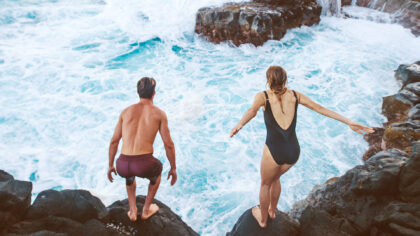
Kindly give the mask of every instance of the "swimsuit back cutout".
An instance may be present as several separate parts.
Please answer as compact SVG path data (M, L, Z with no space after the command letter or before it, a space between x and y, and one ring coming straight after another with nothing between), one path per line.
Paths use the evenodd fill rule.
M287 164L292 164L296 163L299 157L300 151L300 147L295 133L297 115L298 99L295 91L292 90L296 100L294 115L293 119L290 125L285 129L282 128L275 119L272 111L267 92L265 90L264 92L266 99L266 107L264 113L264 119L267 130L266 144L269 150L275 161L278 165Z

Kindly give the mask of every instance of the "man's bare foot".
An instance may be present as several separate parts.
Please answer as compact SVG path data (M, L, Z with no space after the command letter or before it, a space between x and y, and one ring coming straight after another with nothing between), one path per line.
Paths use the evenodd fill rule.
M262 220L261 211L259 206L256 206L252 208L252 214L260 226L261 228L265 228L266 227L266 223L263 223Z
M137 208L133 211L131 211L131 210L127 212L128 218L131 220L129 221L135 222L137 219Z
M269 216L271 219L275 219L276 215L276 209L272 210L274 209L271 209L271 206L268 211Z
M156 204L151 204L147 212L146 212L144 208L143 207L143 211L142 214L141 219L145 220L149 218L153 215L158 212L159 208Z

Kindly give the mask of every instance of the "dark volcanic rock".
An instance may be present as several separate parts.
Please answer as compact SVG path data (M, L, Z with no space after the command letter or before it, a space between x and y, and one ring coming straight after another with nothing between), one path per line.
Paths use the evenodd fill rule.
M246 43L251 43L257 46L261 45L268 40L273 39L278 40L282 38L288 29L298 27L304 25L308 26L319 23L320 19L321 7L313 0L307 0L303 1L295 0L290 0L286 1L266 1L235 3L229 3L219 7L210 8L208 7L200 9L196 16L196 21L195 32L204 36L214 43L230 40L237 46Z
M408 84L403 88L410 91L414 93L418 96L420 96L420 82L416 82Z
M382 138L385 130L384 128L376 127L374 127L374 133L371 134L367 133L363 136L366 141L367 141L369 145L369 149L365 153L363 156L363 160L367 160L368 159L375 154L383 150L381 146L382 142Z
M389 122L392 122L401 120L407 117L409 109L413 106L413 103L405 98L397 95L393 95L389 96L383 98L382 109L382 114L387 118Z
M91 219L99 219L104 217L106 213L105 205L96 197L92 195L87 190L65 190L61 191L49 190L40 192L33 204L30 208L26 216L26 219L39 219L43 217L50 216L65 217L83 223Z
M411 108L408 113L408 119L411 120L420 120L420 104L417 104L417 105Z
M286 214L277 210L276 217L274 220L268 219L267 226L265 229L261 228L255 219L252 214L252 208L250 208L241 215L237 222L234 226L231 232L226 234L228 236L272 236L285 235L290 236L299 235L299 224L294 221Z
M395 77L398 79L402 80L404 86L410 83L419 82L420 82L420 61L418 61L412 64L403 64L399 65L399 66L395 73Z
M30 204L31 200L32 183L25 181L14 180L13 176L2 170L0 170L0 232L5 229L10 225L22 219L26 212Z
M407 159L407 154L395 149L378 152L362 165L357 166L348 171L337 180L314 188L307 198L295 204L289 215L300 221L302 235L309 235L304 233L313 231L310 235L328 235L324 232L334 232L330 235L370 235L375 218L389 203L398 199L399 174L402 166L404 165Z
M385 148L397 148L411 154L412 142L420 139L420 120L412 120L410 121L406 121L392 124L386 129L384 133L383 140Z
M399 184L399 189L401 193L401 198L406 201L415 203L420 204L420 141L416 141L418 142L414 142L412 154L410 158L402 169L401 172Z
M169 235L174 236L178 236L199 235L182 221L180 217L171 211L169 207L157 200L154 201L160 208L158 213L154 215L146 221L141 220L139 215L137 222L132 222L128 219L127 214L129 208L127 199L115 202L106 208L108 209L108 214L104 220L109 225L114 228L118 228L118 230L132 235L142 235L146 236L150 235L163 236ZM145 199L145 196L137 196L136 202L139 213L142 211Z

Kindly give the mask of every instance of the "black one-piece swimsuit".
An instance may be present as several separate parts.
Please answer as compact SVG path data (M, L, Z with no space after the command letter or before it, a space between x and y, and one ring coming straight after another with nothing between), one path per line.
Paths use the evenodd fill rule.
M275 161L278 165L287 164L292 164L296 163L299 157L300 152L300 148L299 143L297 139L295 130L296 126L297 112L298 100L295 91L293 91L294 95L296 98L295 112L294 117L291 124L286 130L280 127L274 117L268 98L267 92L265 90L264 92L266 99L266 107L264 113L264 118L267 131L266 144L269 150Z

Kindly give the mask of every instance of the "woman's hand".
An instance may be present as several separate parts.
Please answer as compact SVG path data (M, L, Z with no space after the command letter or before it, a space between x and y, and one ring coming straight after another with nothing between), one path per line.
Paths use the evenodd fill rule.
M231 131L230 134L230 138L231 138L238 133L240 129L242 129L243 126L238 123Z
M365 131L367 133L374 133L374 129L372 128L370 128L359 123L352 121L347 125L351 128L349 129L351 129L356 132L360 134L363 134L362 130L363 131Z

